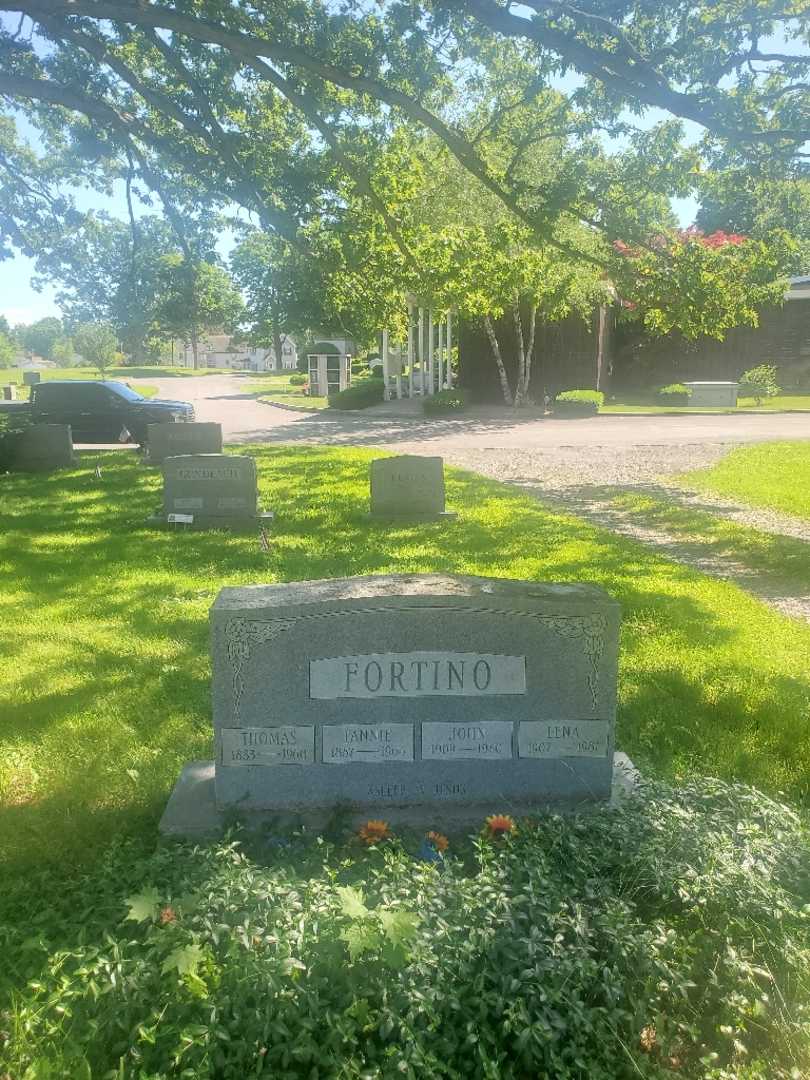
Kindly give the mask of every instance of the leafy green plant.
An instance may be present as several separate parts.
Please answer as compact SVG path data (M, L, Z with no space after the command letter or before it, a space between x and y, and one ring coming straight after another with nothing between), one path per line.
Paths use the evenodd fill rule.
M290 375L289 380L289 384L292 386L303 386L307 384L309 380L307 375L297 372Z
M739 381L739 392L741 396L754 397L756 404L760 405L765 398L777 396L781 391L781 387L777 383L777 366L770 364L762 364L744 372Z
M685 406L689 404L689 400L691 396L691 392L684 384L678 383L673 383L659 388L657 392L657 397L660 404L676 406Z
M557 394L551 408L556 417L575 417L596 415L604 402L604 394L598 391L583 389L575 389Z
M343 410L357 410L366 408L383 401L384 380L369 376L357 380L345 390L329 396L329 404L331 408Z
M424 413L429 416L463 411L467 407L468 401L465 393L461 388L445 389L432 396L424 397L422 404Z
M548 1075L556 1080L660 1080L674 1073L689 1080L789 1080L810 1070L810 959L805 946L810 929L810 844L806 824L789 808L748 787L697 779L677 789L649 784L616 807L562 816L541 814L497 843L480 836L454 846L460 857L444 859L441 869L414 861L399 841L363 850L300 833L270 850L260 837L242 833L209 845L167 845L147 853L129 842L112 846L92 871L58 889L49 874L31 875L0 896L0 992L10 989L0 1037L0 1068L17 1077L119 1077L126 1080L213 1076L229 1080L252 1076L346 1080L360 1076L496 1080ZM7 915L24 907L33 890L41 899L22 924Z

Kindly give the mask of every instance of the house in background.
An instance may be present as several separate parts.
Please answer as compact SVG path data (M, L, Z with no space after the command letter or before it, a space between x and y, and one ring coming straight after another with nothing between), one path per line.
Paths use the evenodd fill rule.
M276 360L274 349L249 345L230 335L224 334L209 334L201 338L198 344L198 361L200 367L217 367L251 371L271 371L296 370L298 354L295 342L289 337L283 341L280 362ZM179 348L175 348L176 363L180 366L193 367L193 353L190 343L179 343Z
M217 367L251 371L293 371L297 369L300 352L297 343L292 337L286 336L282 339L281 358L276 358L274 349L249 345L230 335L224 334L209 334L201 338L198 344L198 361L200 367ZM318 337L313 345L306 348L306 353L335 352L345 355L354 355L354 343L349 337L324 335ZM175 344L174 355L177 366L193 367L193 352L190 344L181 342Z

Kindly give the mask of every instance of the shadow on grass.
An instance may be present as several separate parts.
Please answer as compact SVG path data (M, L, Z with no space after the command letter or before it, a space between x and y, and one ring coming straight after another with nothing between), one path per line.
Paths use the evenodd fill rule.
M160 475L119 454L105 456L101 479L93 471L99 454L88 454L74 469L39 477L19 475L0 479L0 609L4 616L0 682L0 857L13 872L43 861L68 869L88 860L115 832L138 833L153 826L184 760L211 755L207 614L217 592L226 585L396 572L450 572L542 580L593 582L621 600L623 615L618 746L658 775L675 776L693 770L738 778L806 800L810 786L810 746L804 731L810 696L806 662L810 631L783 620L739 592L572 517L548 511L524 495L473 474L448 470L448 507L459 511L456 522L384 525L367 520L369 451L253 445L238 448L258 461L261 502L276 512L267 552L254 535L151 530L144 520L160 501Z

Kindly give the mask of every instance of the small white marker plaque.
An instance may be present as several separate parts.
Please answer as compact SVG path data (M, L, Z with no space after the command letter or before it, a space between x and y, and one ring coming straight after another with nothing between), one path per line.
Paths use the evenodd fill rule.
M608 750L608 720L580 720L560 721L544 720L540 721L520 721L518 731L518 750L520 758L606 757Z
M322 728L323 737L323 762L327 764L378 763L412 762L414 758L414 746L413 725L406 723L364 724L326 725Z
M489 760L512 758L512 733L513 725L511 721L481 721L472 723L456 722L422 722L422 760L470 759Z
M308 764L314 762L314 726L280 726L256 728L223 728L221 732L221 748L220 759L222 764L228 766L273 766L289 764Z
M168 523L173 523L192 524L194 521L194 515L190 514L174 513L169 513L167 516Z

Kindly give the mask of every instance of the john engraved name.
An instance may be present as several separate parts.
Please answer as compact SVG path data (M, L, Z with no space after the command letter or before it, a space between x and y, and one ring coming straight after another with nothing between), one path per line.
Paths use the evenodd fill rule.
M491 694L526 694L525 657L490 654L417 651L404 653L369 654L310 660L310 697L318 699L435 696L473 696Z

